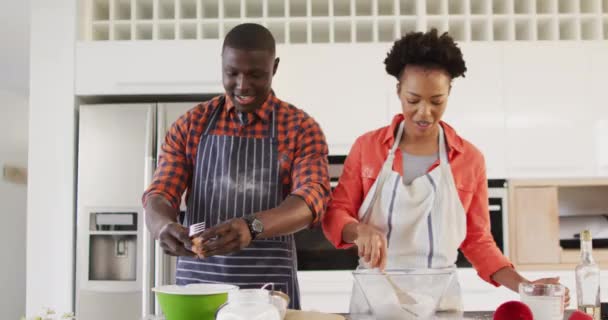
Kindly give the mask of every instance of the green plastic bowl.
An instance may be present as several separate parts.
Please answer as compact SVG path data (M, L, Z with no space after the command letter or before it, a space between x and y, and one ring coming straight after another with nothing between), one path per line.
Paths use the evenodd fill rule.
M161 308L167 320L214 320L217 309L227 301L229 291L238 289L238 287L232 285L218 284L191 284L185 286L169 285L153 288Z

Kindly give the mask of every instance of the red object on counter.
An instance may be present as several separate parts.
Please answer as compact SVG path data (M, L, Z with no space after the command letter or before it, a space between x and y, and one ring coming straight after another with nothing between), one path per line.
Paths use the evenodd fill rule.
M567 319L570 320L593 320L593 318L589 315L583 312L576 310L578 311L573 312L573 314Z
M493 320L533 320L533 316L532 312L529 307L525 304L521 302L517 301L509 301L500 305L496 310L493 317Z

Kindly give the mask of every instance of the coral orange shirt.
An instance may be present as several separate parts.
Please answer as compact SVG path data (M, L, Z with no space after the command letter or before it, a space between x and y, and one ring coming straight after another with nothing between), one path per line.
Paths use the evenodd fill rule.
M448 147L448 158L460 199L467 216L467 233L465 239L460 245L461 251L477 271L481 278L494 285L499 285L490 278L494 273L504 267L512 266L511 262L505 257L497 246L490 231L487 182L484 158L480 151L467 141L458 136L454 129L441 121ZM375 181L394 141L394 133L398 125L403 119L403 115L400 114L394 117L391 125L365 134L357 139L344 163L344 169L322 222L323 229L326 236L337 248L347 248L353 245L342 241L342 230L346 224L358 221L358 211L366 195ZM393 170L403 175L402 152L396 152ZM438 159L428 170L432 170L439 165Z

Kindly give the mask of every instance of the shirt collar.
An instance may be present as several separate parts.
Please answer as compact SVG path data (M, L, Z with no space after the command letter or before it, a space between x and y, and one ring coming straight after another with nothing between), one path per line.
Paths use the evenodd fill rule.
M446 123L440 120L440 125L442 126L449 150L453 150L459 153L461 153L463 149L463 142L462 138L458 135L454 129ZM394 116L394 117L388 130L386 130L383 140L384 145L385 143L390 148L393 144L395 139L394 134L398 128L399 124L404 120L403 114L398 114Z
M269 122L274 106L278 104L278 101L273 91L271 90L267 98L261 107L257 108L251 113L264 122ZM225 102L226 109L229 113L233 113L236 117L236 110L231 96L225 94L226 99Z

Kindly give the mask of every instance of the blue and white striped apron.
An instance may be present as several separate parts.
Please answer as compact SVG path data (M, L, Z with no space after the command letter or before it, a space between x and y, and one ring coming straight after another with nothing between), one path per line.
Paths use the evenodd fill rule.
M282 180L279 164L277 141L276 115L278 106L274 104L269 129L264 138L255 138L209 134L213 129L224 106L223 98L212 114L199 142L192 185L184 226L205 221L208 228L228 220L277 207L283 201ZM289 235L252 241L248 247L231 255L209 257L204 259L178 257L176 277L177 284L182 285L193 283L226 283L236 285L242 288L258 288L267 283L273 283L275 290L283 291L291 297L289 308L300 309L295 243L293 235Z
M384 232L387 239L387 270L418 268L455 268L458 250L466 235L466 213L462 205L454 180L448 158L448 154L443 129L439 126L439 166L422 176L417 178L409 185L405 185L400 174L393 170L394 157L404 130L404 122L401 122L394 142L375 182L366 196L358 212L359 221L371 225ZM441 299L440 309L449 310L462 310L462 305L460 289L457 277L455 275ZM364 312L361 307L363 299L361 289L355 286L351 300L351 313ZM358 268L369 268L366 262L360 259Z

